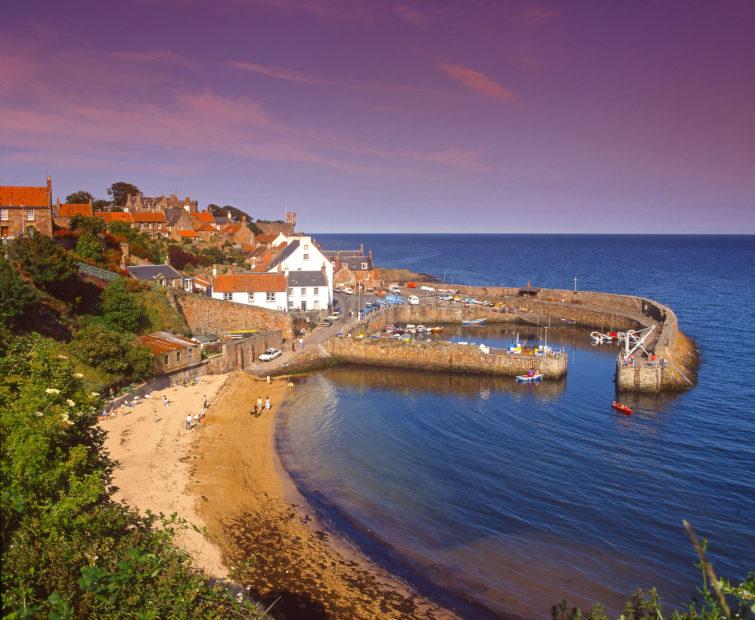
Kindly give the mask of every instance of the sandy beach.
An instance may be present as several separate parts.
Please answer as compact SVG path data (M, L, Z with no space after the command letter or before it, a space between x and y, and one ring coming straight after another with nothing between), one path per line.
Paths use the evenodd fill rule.
M157 391L124 414L100 422L108 432L106 448L119 464L114 473L115 497L142 511L177 515L205 532L189 528L179 532L177 540L209 575L239 583L275 617L296 618L452 618L456 616L414 593L408 586L362 556L353 547L324 528L281 466L274 445L275 416L289 391L287 379L274 379L270 385L245 373L204 377L196 385L172 387ZM185 430L185 415L199 412L205 395L210 403L205 419L191 430ZM271 398L272 410L256 418L249 413L258 396ZM166 408L161 401L164 394L171 402Z
M228 377L227 375L201 377L196 385L176 386L152 392L150 396L132 408L121 407L119 414L99 423L108 433L105 445L110 455L118 464L114 472L114 484L117 488L114 499L124 501L141 512L163 513L168 516L174 513L200 529L205 526L196 508L196 499L188 492L195 468L192 462L191 445L204 430L203 426L208 418L190 431L185 428L185 416L199 413L205 397L212 404L220 387ZM179 531L177 541L192 555L197 565L213 576L226 579L228 572L222 561L220 549L200 532L190 527ZM162 396L168 397L169 405L163 406Z
M234 580L248 588L252 596L266 605L274 604L272 614L289 618L447 618L454 616L413 593L407 586L361 556L355 550L323 528L280 465L274 446L275 414L289 390L286 379L276 379L271 386L244 373L234 373L223 385L208 413L206 424L194 444L192 463L196 466L191 490L198 499L198 512L214 540L220 541L221 552ZM268 394L273 404L273 412L257 417L250 415L251 406L259 395L264 399Z

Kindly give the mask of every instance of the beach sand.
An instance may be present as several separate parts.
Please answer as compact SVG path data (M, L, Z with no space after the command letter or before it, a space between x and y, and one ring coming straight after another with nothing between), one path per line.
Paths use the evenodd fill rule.
M125 500L127 504L143 513L149 510L167 515L174 513L201 529L205 525L196 509L196 500L187 489L192 480L194 468L190 454L193 441L203 433L207 418L191 431L185 429L185 415L199 413L205 396L211 402L228 375L202 377L195 385L171 387L152 392L151 396L132 408L120 408L127 413L100 422L101 427L107 431L105 446L112 458L118 462L113 477L113 483L118 489L114 496L115 501ZM191 528L179 529L176 541L190 553L197 565L213 576L224 580L228 575L219 548L201 533ZM166 408L162 402L163 394L171 401Z
M219 542L222 555L234 581L248 588L252 598L272 606L271 616L288 618L449 618L454 616L411 591L407 586L361 556L353 548L324 529L281 466L274 445L275 416L288 391L287 379L277 379L270 385L245 373L233 373L221 388L193 445L191 462L194 466L191 490L197 500L197 512L213 539ZM274 408L257 418L249 414L258 395L264 399L269 394Z

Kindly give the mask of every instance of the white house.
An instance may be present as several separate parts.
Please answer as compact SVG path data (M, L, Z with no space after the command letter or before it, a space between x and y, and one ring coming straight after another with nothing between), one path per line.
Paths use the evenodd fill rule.
M298 236L294 238L289 236L289 242L272 260L267 267L267 272L282 272L289 276L292 272L302 271L321 272L324 268L324 274L327 282L328 296L328 303L332 300L333 290L333 265L329 259L325 257L309 236Z
M288 308L299 310L315 310L326 309L330 306L332 299L326 275L324 270L318 271L288 271Z
M288 306L286 276L282 273L246 273L244 274L221 274L215 277L215 281L212 290L212 298L256 306L268 309L285 311Z

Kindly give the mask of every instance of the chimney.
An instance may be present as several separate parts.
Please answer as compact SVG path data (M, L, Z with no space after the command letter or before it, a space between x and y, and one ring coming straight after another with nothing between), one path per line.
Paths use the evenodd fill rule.
M125 269L129 262L130 256L130 248L129 243L123 242L125 243L120 243L120 248L122 253L121 260L121 269Z
M52 184L51 177L49 174L47 177L47 183L48 203L51 209L52 206Z
M215 266L213 266L212 270L212 274L213 278L218 276L217 267Z
M228 223L231 223L232 221L232 215L230 210L227 210L226 214L227 216Z
M363 255L364 255L364 243L361 243L360 246L360 254Z
M372 250L369 250L368 252L368 256L370 260L371 263L373 259L373 254Z

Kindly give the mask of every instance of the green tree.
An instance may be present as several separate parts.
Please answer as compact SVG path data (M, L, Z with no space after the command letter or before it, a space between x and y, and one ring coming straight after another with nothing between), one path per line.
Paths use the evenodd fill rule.
M129 290L127 280L123 278L118 278L107 285L102 293L103 313L103 318L106 324L116 329L135 333L144 320L144 310L133 293Z
M66 203L77 204L85 204L93 201L93 195L89 192L84 190L80 190L71 194L66 197Z
M186 618L263 617L251 604L238 604L226 590L209 582L207 578L192 566L186 553L172 545L174 533L181 523L149 515L144 517L111 497L113 464L104 448L105 431L97 426L98 396L88 391L68 360L60 358L58 344L38 336L0 339L0 480L0 534L2 610L3 618Z
M195 255L186 251L179 247L174 245L168 247L167 251L169 262L172 266L179 270L183 270L188 265L197 265L199 261Z
M79 215L75 215L70 219L69 226L70 230L83 230L88 233L94 235L98 235L106 230L106 225L103 219L96 217L88 217Z
M109 201L102 199L98 199L93 201L93 211L102 211L109 207L111 203ZM120 207L117 211L121 211Z
M17 326L20 320L31 306L38 300L38 293L34 288L23 281L11 262L4 257L0 257L0 313L0 324L10 328Z
M75 251L76 255L83 259L88 259L100 264L104 262L102 242L95 236L89 233L85 233L78 239Z
M127 182L119 181L120 182L115 182L107 189L107 193L112 199L113 205L118 206L124 206L126 203L128 193L134 195L140 192L139 188L132 184Z
M144 380L153 374L154 362L150 351L136 340L132 335L113 330L102 324L93 323L79 331L72 340L70 346L71 352L79 359L88 364L113 375L135 381Z
M54 242L51 238L33 231L30 235L14 240L10 247L10 256L12 260L16 261L23 272L27 273L36 286L50 292L62 293L78 272L78 266L74 257L68 252Z

